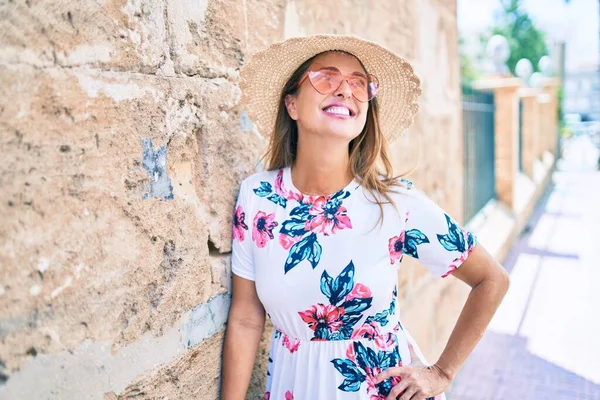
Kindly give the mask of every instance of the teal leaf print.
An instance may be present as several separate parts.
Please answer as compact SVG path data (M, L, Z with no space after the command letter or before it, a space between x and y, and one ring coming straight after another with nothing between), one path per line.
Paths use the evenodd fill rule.
M254 193L261 197L265 197L272 202L276 204L285 208L287 204L287 199L283 197L276 193L273 193L273 188L270 183L265 181L261 181L260 187L253 189Z
M372 301L372 297L368 298L355 298L350 300L343 303L344 310L346 315L350 315L354 314L361 313L365 310L370 307Z
M346 296L351 292L354 285L354 266L352 261L351 261L338 276L333 282L331 290L331 294L329 298L331 304L336 305L343 301Z
M290 250L284 266L284 273L288 272L301 262L307 258L310 251L312 251L312 243L309 235L298 242L293 245Z
M440 235L439 233L437 236L439 241L446 250L451 251L458 251L462 253L466 251L466 246L464 234L460 228L452 218L445 213L445 217L448 225L448 234Z
M329 299L331 299L331 295L333 283L333 278L324 270L321 276L320 285L321 292Z
M392 299L390 303L389 308L381 312L377 313L373 316L369 316L365 321L365 324L369 324L372 322L377 322L382 326L386 326L389 321L389 317L395 314L395 310L397 297L397 287L394 288L392 295Z
M405 241L404 246L403 253L408 255L416 259L419 259L417 248L418 245L426 243L430 243L429 238L418 229L412 229L405 232Z
M341 190L331 196L330 200L333 201L340 202L337 204L341 204L341 201L345 199L350 196L351 193L347 191Z
M300 236L304 235L307 231L305 229L305 224L303 221L295 219L291 219L283 222L282 226L280 229L280 234L285 234L292 237Z
M361 383L367 380L372 382L376 377L378 372L394 366L402 365L400 356L397 348L390 352L386 351L378 351L365 347L362 342L354 341L349 347L347 351L348 359L335 359L331 361L338 372L340 372L345 379L338 389L347 392L354 392L360 390ZM392 388L400 382L401 378L397 377L392 377L372 386L367 387L371 399L382 399L389 394Z
M305 222L309 217L309 212L311 205L309 204L301 204L297 206L290 212L290 216L299 218L300 219Z
M262 181L259 188L256 188L252 190L260 197L265 197L272 193L273 189L272 190L272 186L269 182L263 181Z
M408 190L411 190L413 186L413 182L407 179L401 177L400 182L404 184Z
M369 323L372 321L374 321L378 323L382 326L386 326L388 322L389 312L388 310L384 310L384 311L380 313L376 313L375 316L369 316L365 322L365 323Z
M369 349L364 346L361 342L353 342L354 347L354 351L356 355L356 359L358 363L359 367L361 367L364 371L372 365L376 365L375 362L375 358L371 359L368 352Z
M338 385L338 389L348 392L356 392L360 389L361 383L365 381L366 376L356 366L351 360L343 359L335 359L331 361L336 369L340 372L345 379L339 387Z
M314 268L319 262L322 250L320 244L317 243L316 234L312 233L293 245L291 248L285 263L284 273L286 273L292 269L302 261L308 258Z
M349 338L353 332L354 326L362 317L362 315L360 314L349 314L345 313L342 318L343 326L340 330L344 335L345 338ZM347 327L348 329L349 327L349 332L347 332L343 329ZM345 336L346 334L347 333L347 336Z
M468 238L467 245L470 250L474 245L475 243L475 238L473 234L470 232L468 232L467 235Z
M314 234L310 236L314 238L312 245L312 250L309 254L308 256L308 260L311 264L313 269L315 269L318 264L319 263L322 252L322 247L318 242L316 239L316 234L315 236Z
M278 194L274 193L267 197L267 199L276 204L284 208L286 207L287 203L287 199L286 199Z

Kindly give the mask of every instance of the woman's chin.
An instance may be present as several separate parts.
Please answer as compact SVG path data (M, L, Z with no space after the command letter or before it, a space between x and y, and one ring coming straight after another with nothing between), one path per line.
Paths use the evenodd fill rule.
M328 136L349 142L353 140L355 138L361 133L359 132L338 131L331 131Z
M343 140L350 141L357 137L361 133L354 130L348 129L348 127L343 127L331 126L320 131L322 136Z

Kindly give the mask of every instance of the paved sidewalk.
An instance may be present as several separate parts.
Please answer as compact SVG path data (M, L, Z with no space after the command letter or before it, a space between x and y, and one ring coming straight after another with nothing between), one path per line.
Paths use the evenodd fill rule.
M587 137L573 139L565 148L564 159L559 161L553 184L542 200L522 236L513 248L504 263L511 276L511 288L481 341L457 377L448 396L449 400L519 400L523 399L556 400L600 400L600 173L597 169L598 151Z

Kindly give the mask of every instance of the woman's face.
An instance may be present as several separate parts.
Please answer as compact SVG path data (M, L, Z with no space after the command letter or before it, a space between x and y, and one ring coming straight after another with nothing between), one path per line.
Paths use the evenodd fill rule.
M305 79L296 95L287 95L286 100L286 107L291 118L297 121L300 135L307 133L334 138L344 139L349 142L360 134L365 125L369 103L358 101L352 94L349 83L344 80L338 89L330 94L322 94L315 90L309 79ZM316 57L311 65L310 70L333 67L338 69L344 76L350 76L355 73L366 74L360 63L355 57L345 53L337 52L327 52Z

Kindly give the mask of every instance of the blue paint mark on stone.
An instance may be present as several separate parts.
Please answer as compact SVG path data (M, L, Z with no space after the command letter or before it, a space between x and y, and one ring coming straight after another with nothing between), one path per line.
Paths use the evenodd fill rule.
M166 158L167 154L166 145L160 147L156 150L153 149L151 138L142 138L143 154L143 165L146 170L149 177L150 183L147 187L148 192L143 195L143 199L149 198L150 196L167 200L173 200L173 188L170 179L167 175L166 169L167 163Z
M252 131L254 126L254 124L251 120L247 112L248 111L242 111L240 117L240 128L242 131L247 133Z
M211 298L208 302L195 307L190 311L188 320L184 322L181 331L183 344L189 348L196 346L205 339L210 337L221 330L227 321L231 298L228 292Z

